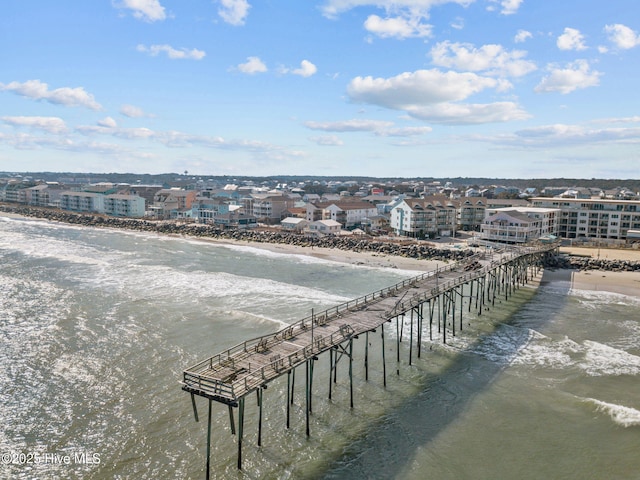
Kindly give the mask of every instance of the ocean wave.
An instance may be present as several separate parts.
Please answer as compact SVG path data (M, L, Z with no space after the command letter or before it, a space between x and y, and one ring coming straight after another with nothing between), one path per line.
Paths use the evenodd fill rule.
M626 428L636 426L640 426L640 411L633 408L606 402L591 398L587 398L583 400L596 406L596 411L602 413L608 414L615 423Z
M555 340L551 338L542 336L531 336L527 342L522 347L517 349L517 355L513 355L512 364L546 368L561 369L573 366L580 369L590 376L605 376L636 375L640 374L640 358L621 349L600 343L588 340L578 343L566 336L560 340Z
M528 342L518 351L518 355L514 357L512 364L517 365L527 365L544 368L562 369L575 363L574 355L583 349L580 345L566 336L562 339L558 341L546 336L540 334L530 336Z
M604 305L629 305L640 306L640 297L636 296L628 295L616 292L603 291L599 290L591 290L571 289L568 293L570 296L575 297L580 301L581 305L591 309L597 309Z
M640 374L640 357L631 354L625 351L597 342L586 340L583 344L585 351L584 361L578 365L590 376L619 375L636 375Z

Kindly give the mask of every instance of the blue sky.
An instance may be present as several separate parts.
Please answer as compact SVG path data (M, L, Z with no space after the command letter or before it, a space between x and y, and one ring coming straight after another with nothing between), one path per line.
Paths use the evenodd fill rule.
M352 175L410 177L478 176L515 177L639 178L640 142L640 7L636 0L587 1L494 0L102 0L6 0L0 16L0 171L130 172L135 173L188 172L195 175Z

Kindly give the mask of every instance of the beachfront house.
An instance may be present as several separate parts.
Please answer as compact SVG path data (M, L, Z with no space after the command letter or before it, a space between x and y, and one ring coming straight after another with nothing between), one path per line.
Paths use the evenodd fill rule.
M304 218L294 217L287 217L280 222L282 229L286 231L298 232L302 232L310 224Z
M336 235L340 233L342 227L341 223L334 220L318 220L309 224L309 228L310 232L323 235Z
M154 200L153 204L149 209L151 216L160 219L170 219L190 217L192 209L193 203L197 196L196 190L185 190L173 188L159 190L154 196Z
M541 238L547 235L557 235L559 213L558 209L527 207L497 209L494 213L488 212L481 229L481 239L509 243L523 243Z
M309 223L320 220L332 220L340 223L343 228L352 228L360 226L370 218L378 215L378 210L376 206L368 202L349 200L344 201L326 202L307 205L307 220Z

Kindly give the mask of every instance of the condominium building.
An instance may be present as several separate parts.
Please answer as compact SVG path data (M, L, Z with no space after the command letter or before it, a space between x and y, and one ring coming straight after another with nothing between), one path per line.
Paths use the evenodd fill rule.
M628 231L640 229L640 200L621 200L572 198L557 198L537 197L532 199L532 205L537 207L556 208L560 210L560 215L558 227L558 235L564 238L573 239L599 239L617 241L626 240Z
M101 194L86 192L67 191L62 193L60 197L60 208L64 210L83 212L105 213L105 209L104 202L105 196Z
M444 196L434 196L418 199L406 198L395 205L391 212L390 225L398 235L413 237L418 237L450 236L454 234L457 224L458 209L454 202Z
M145 216L145 199L135 195L129 195L113 194L104 196L104 213L115 216L126 217L133 217L137 218Z

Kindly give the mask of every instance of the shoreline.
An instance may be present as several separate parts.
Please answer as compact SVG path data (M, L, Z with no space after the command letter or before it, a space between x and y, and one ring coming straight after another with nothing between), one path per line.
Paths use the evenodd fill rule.
M220 239L201 237L191 237L185 236L182 238L191 238L220 245L247 247L287 255L298 255L357 266L377 268L388 268L413 271L417 273L430 271L448 264L446 261L417 259L381 253L350 251L334 248L292 245L288 244L255 242L227 239ZM181 238L177 234L174 238Z
M302 245L253 241L246 239L222 238L186 234L175 232L169 233L149 231L161 235L167 235L176 238L189 238L223 245L249 247L287 255L300 255L329 261L373 268L390 268L409 271L422 272L430 271L447 264L454 259L430 259L396 255L373 251L357 251L340 248L315 245ZM569 282L571 289L595 291L603 291L625 295L640 297L640 271L615 271L592 269L546 268L540 282L542 284L550 282ZM605 249L578 247L561 247L559 252L571 256L611 261L640 262L640 251L627 249ZM41 220L54 221L43 217L35 217L0 210L0 217L27 219L37 218ZM119 229L115 226L110 228Z

